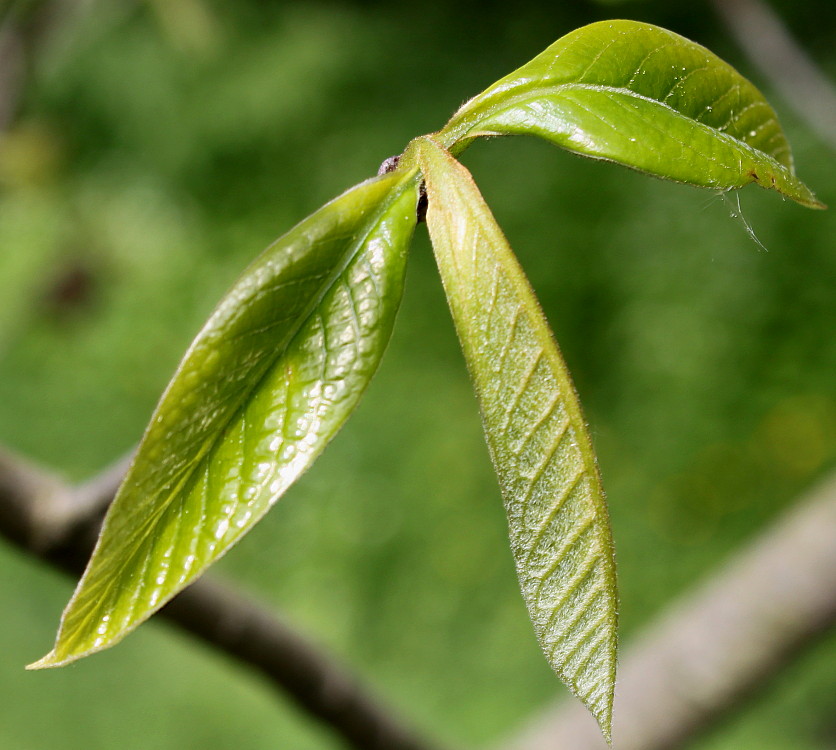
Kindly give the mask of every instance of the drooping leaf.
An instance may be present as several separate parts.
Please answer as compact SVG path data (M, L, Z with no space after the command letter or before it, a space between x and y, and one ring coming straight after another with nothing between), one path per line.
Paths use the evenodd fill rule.
M456 154L478 135L532 134L585 156L613 161L660 177L721 190L739 188L751 182L776 190L808 207L823 207L811 192L795 175L790 148L774 111L757 88L709 50L670 31L635 21L615 20L588 25L566 35L529 62L465 104L438 135L439 142Z
M591 441L570 376L531 287L467 170L430 138L416 140L418 162L426 180L429 203L427 221L442 280L480 406L485 434L504 498L512 548L522 592L542 648L555 672L592 712L609 738L616 657L616 589L612 542L605 502Z
M311 463L353 410L378 365L389 336L402 293L406 251L416 222L417 186L415 175L403 170L359 184L309 217L268 248L245 272L221 302L187 352L155 412L127 476L107 516L96 550L63 616L55 648L32 668L58 666L115 644L195 578L243 536Z

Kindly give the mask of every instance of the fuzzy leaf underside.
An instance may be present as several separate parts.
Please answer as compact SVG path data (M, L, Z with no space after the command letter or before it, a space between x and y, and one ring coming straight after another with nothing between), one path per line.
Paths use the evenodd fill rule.
M511 546L523 595L542 648L555 672L596 717L605 735L609 738L615 673L617 608L613 549L605 502L590 438L570 376L531 287L467 170L430 138L416 141L419 165L425 177L429 201L427 221L442 280L480 406L485 434L501 487L509 524Z
M353 410L378 365L389 337L402 293L407 248L416 222L417 182L403 171L362 183L323 207L268 248L245 272L222 301L190 347L156 409L128 475L108 513L96 550L63 616L54 651L31 667L58 666L115 644L194 579L248 531L318 455Z
M823 207L813 194L795 175L790 148L774 111L757 88L709 50L674 33L648 24L624 20L594 23L566 35L529 62L465 104L436 137L455 154L477 136L521 134L535 135L584 156L612 161L663 178L720 190L736 189L753 182L775 190L809 207Z

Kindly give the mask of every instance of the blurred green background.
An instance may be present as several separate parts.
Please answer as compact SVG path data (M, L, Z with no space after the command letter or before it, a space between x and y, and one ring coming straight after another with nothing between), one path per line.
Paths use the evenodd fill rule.
M439 128L458 105L580 24L615 16L656 22L709 46L752 78L775 103L795 150L799 173L826 203L836 205L835 156L756 74L706 4L661 2L490 3L272 2L265 0L65 1L29 58L18 110L0 135L0 443L82 480L131 448L189 340L237 273L269 242L328 199L368 176L412 137ZM581 159L539 142L509 138L476 145L464 157L531 277L576 379L594 433L611 507L620 575L623 644L675 596L721 567L738 545L753 537L836 462L836 212L811 212L752 187L741 193L742 210L768 252L753 242L719 196ZM360 409L314 468L216 570L263 600L360 674L426 734L460 747L496 742L563 691L542 660L516 587L501 503L424 228L419 228L410 263L406 295L389 352ZM337 748L336 741L242 670L154 621L111 651L61 671L25 674L22 667L47 651L73 583L4 544L0 550L0 748L31 749ZM831 634L695 747L705 750L818 750L836 747L836 639ZM831 80L836 76L836 7L832 2L773 4ZM0 2L6 21L39 4Z

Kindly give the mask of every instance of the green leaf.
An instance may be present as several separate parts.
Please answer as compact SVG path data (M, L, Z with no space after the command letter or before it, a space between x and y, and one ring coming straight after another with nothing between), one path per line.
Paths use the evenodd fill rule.
M522 591L541 646L557 675L588 707L609 739L616 656L616 585L612 543L606 507L591 441L570 376L530 285L467 170L429 137L415 141L419 165L425 176L429 201L427 222L446 293L480 406L484 429L505 502L513 554Z
M804 205L819 208L824 207L795 175L790 148L773 109L751 83L707 49L674 33L648 24L625 20L594 23L564 36L535 58L464 105L436 137L446 147L457 154L479 135L534 134L580 155L613 161L663 178L721 190L739 188L751 182L774 189Z
M223 299L189 349L155 411L132 466L106 518L99 542L79 586L65 611L54 650L31 668L58 666L113 645L180 591L239 540L315 459L354 408L380 362L402 294L406 252L415 225L418 187L415 171L403 170L360 184L331 202L283 236L253 263Z

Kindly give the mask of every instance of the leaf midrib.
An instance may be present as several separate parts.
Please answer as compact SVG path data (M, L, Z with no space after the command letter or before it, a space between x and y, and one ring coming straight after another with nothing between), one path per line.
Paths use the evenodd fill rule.
M329 275L324 278L319 292L299 316L297 324L293 326L284 346L281 350L277 351L264 367L264 371L240 397L240 402L223 425L219 427L214 438L207 440L200 452L175 488L163 504L165 509L194 475L197 469L214 448L225 436L229 428L246 407L249 395L256 391L273 369L276 363L290 348L302 329L346 270L358 256L367 239L380 224L383 218L391 207L407 188L408 180L404 179L401 183L393 187L379 205L379 210L369 217L365 230L355 241L351 250L346 252L342 260Z
M428 218L435 253L470 375L477 391L481 416L492 462L498 474L507 511L516 571L538 639L555 671L592 712L608 737L615 666L613 655L616 615L613 556L603 492L591 442L574 387L545 315L505 237L481 199L469 173L440 145L440 135L426 137L425 173L437 172L428 183L430 198ZM530 331L556 381L558 397L566 409L567 421L574 429L573 443L580 455L579 479L585 482L585 501L589 506L580 523L588 523L593 535L579 572L574 573L563 597L570 597L587 577L594 575L611 605L580 632L584 639L573 641L577 651L586 649L579 664L558 663L554 656L560 642L541 626L542 597L528 590L523 551L515 541L515 522L509 503L517 491L504 481L501 466L511 464L503 458L507 441L503 425L491 417L491 397L486 395L485 383L492 377L488 371L493 369L494 354L480 354L481 337L493 336L503 358L520 310L520 318L528 318ZM490 323L472 312L486 308L475 288L468 294L466 286L481 283L491 301L496 297L493 290L498 283L510 288L515 307L508 332L490 334ZM603 667L586 674L587 663L600 648ZM565 560L573 545L590 531L584 527L561 552L558 560ZM585 614L597 593L583 599L585 610L572 612L577 624ZM587 636L600 627L603 631L591 642ZM490 267L492 279L483 276L482 270ZM569 487L561 503L574 491ZM454 180L452 170L463 170ZM555 444L565 440L562 434Z
M552 345L542 347L554 372L563 373L567 368L557 343L548 325L546 317L534 294L522 296L521 304L530 318L546 322L545 342ZM582 454L582 460L585 466L594 466L594 476L589 476L595 488L592 493L596 507L600 511L606 512L606 506L594 451L587 435L576 435L577 445ZM521 275L523 284L529 284L521 267L510 254L497 254L492 252L493 259L501 269L510 283L514 284L513 280ZM564 398L563 402L571 425L586 424L573 383L564 380L560 385L571 388L576 398ZM480 213L471 212L471 218L484 238L498 232L502 242L508 244L507 239L498 227L487 219ZM452 186L457 193L457 200L466 204L466 197L459 192L457 186ZM435 145L441 147L437 139L428 137ZM479 378L472 375L473 382L479 384ZM538 330L538 339L545 332ZM466 363L470 370L470 362Z
M402 195L404 191L408 189L411 175L406 173L401 181L393 186L379 204L379 209L370 215L364 228L351 247L344 255L343 259L323 281L319 292L298 318L298 322L287 337L284 347L275 354L264 367L264 371L240 397L240 402L212 438L206 440L193 460L182 470L181 475L166 497L157 504L152 515L143 525L149 530L154 527L189 483L193 481L199 468L226 434L230 427L246 407L249 395L256 391L275 366L276 362L286 353L296 339L302 329L346 270L357 257L368 238L380 224L390 208ZM197 570L197 574L207 566L202 564ZM142 534L142 539L147 539L149 531Z
M449 138L445 138L442 144L450 148L454 143L466 138L495 135L503 135L489 130L479 131L480 124L490 118L495 117L535 97L560 97L563 91L587 90L597 93L608 93L642 101L666 110L670 115L700 128L707 133L749 153L753 157L761 159L765 158L770 160L776 168L787 173L791 178L796 179L794 173L768 153L756 148L724 131L711 126L684 114L665 102L639 93L628 88L601 84L591 84L576 82L569 82L560 84L544 85L533 84L521 85L516 94L504 96L501 103L487 103L477 108L467 118L470 123L452 131Z

